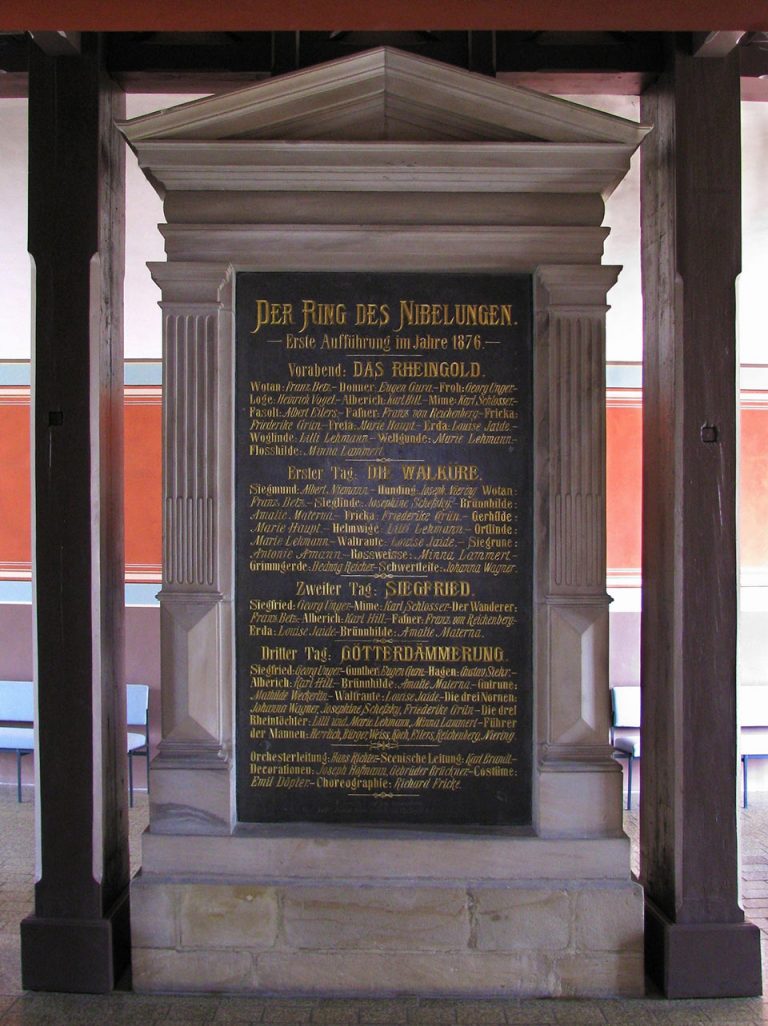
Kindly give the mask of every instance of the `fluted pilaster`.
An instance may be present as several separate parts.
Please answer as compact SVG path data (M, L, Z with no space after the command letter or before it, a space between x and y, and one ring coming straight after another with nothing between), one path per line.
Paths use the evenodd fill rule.
M165 403L164 492L165 520L163 561L166 586L191 586L203 589L213 588L217 578L215 482L215 462L218 443L215 418L217 325L218 311L166 312L164 319L165 366Z
M550 570L550 592L567 593L589 589L605 589L605 508L604 465L605 428L604 405L604 312L566 313L554 310L550 322L551 351L550 426L552 500L550 526L552 537L552 560Z
M164 577L161 598L163 698L162 736L152 778L152 828L161 832L227 832L231 826L230 773L231 703L228 690L219 686L232 659L227 640L231 614L231 559L230 532L221 526L227 519L231 490L228 466L231 411L223 393L229 394L232 356L232 289L226 264L152 264L153 275L163 291L164 391Z
M539 673L545 675L538 689L539 827L542 833L601 834L619 829L618 775L608 742L610 716L608 678L608 597L605 591L605 339L606 292L616 279L617 267L551 266L539 269L537 308L539 312L537 349L539 486L539 519L544 531L539 546L537 614L539 629Z

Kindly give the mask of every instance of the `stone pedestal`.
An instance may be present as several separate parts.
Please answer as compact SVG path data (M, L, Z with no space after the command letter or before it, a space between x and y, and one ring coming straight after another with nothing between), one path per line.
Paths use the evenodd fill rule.
M627 838L561 841L455 832L407 834L394 830L296 826L243 830L230 838L145 837L145 868L132 887L134 981L143 990L212 990L315 995L551 995L636 995L642 992L642 890L627 878Z
M165 319L165 578L163 588L163 741L152 767L151 824L144 841L143 869L133 886L134 986L143 991L176 989L319 994L631 995L642 992L642 898L630 876L628 843L621 832L621 773L610 756L605 575L604 321L607 295L619 269L601 266L603 197L618 183L646 130L631 123L397 52L381 50L127 123L122 128L147 174L165 196L167 262L150 268L162 290ZM400 829L365 826L238 824L234 791L233 638L233 275L239 270L528 273L534 284L534 569L534 814L530 828Z

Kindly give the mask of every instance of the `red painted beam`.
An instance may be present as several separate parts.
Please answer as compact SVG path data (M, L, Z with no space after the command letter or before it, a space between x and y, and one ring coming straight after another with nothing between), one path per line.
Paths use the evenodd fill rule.
M373 0L231 0L226 4L211 4L209 0L177 0L172 4L160 4L153 0L126 0L118 5L109 0L4 0L0 4L0 29L108 31L173 30L203 31L208 30L411 30L415 29L534 30L701 31L728 30L756 31L768 30L768 2L764 0L612 0L549 0L545 5L527 0Z

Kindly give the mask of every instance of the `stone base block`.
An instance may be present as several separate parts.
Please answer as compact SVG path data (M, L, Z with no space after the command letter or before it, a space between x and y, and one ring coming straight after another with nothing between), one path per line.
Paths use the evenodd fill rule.
M628 878L622 881L548 881L367 880L192 882L139 874L133 884L133 988L146 992L170 990L237 992L323 996L381 996L409 994L425 996L637 996L643 992L642 893Z
M761 996L762 992L760 931L753 923L736 923L679 924L672 922L653 902L647 901L645 947L647 972L667 998L700 998Z
M556 762L542 766L538 781L539 790L537 832L542 838L595 838L617 836L622 834L622 784L621 767L611 758L598 771L593 767L570 763L560 765Z
M150 813L153 832L157 834L206 835L228 835L231 831L230 813L231 797L231 768L224 762L213 771L208 767L197 769L181 769L157 757L151 765Z

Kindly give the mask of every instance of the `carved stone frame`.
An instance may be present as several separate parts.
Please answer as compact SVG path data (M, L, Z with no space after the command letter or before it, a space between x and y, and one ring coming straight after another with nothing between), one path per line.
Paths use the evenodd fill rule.
M534 826L540 837L613 836L621 830L620 775L608 744L609 709L607 671L608 598L605 592L605 480L604 337L607 290L614 284L619 269L597 264L526 263L532 233L509 229L476 230L449 250L444 230L421 226L409 239L404 260L403 231L376 227L367 262L360 259L364 232L339 233L338 226L328 226L323 267L341 270L384 270L397 257L399 271L481 270L534 275L534 411L535 691ZM250 227L234 231L227 245L233 263L175 261L150 266L163 294L164 344L164 580L162 592L163 738L152 768L151 819L153 832L220 834L236 829L233 775L233 455L234 277L236 270L316 270L314 254L324 227L281 229ZM206 252L206 228L197 228L199 251ZM184 256L195 243L184 225ZM165 227L170 250L176 247L174 229ZM269 255L279 247L281 258L277 264Z
M629 874L629 844L622 832L621 770L611 756L609 739L608 600L605 590L605 298L620 269L602 265L604 197L622 177L647 128L397 52L380 50L130 122L122 127L148 176L165 197L167 262L149 265L162 293L164 328L164 576L162 603L163 738L151 768L150 830L144 836L142 873L133 883L134 983L139 989L197 989L358 994L405 990L422 993L635 994L642 992L642 896ZM531 274L534 306L534 725L532 834L508 829L438 831L297 824L237 824L234 768L233 490L234 285L238 271L320 271ZM260 917L241 907L243 880L260 897Z

